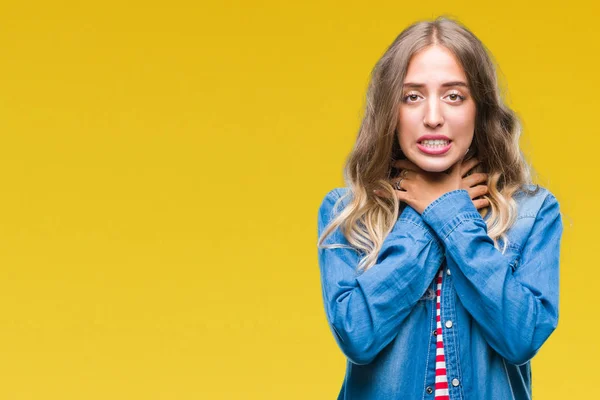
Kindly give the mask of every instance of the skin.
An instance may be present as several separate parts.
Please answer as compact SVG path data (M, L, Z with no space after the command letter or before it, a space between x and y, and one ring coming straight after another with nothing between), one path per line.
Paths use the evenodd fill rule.
M437 198L450 191L464 189L468 191L477 209L490 205L487 199L475 199L487 193L487 186L479 184L487 182L487 174L475 173L465 177L467 173L480 162L475 158L464 161L464 157L473 139L476 113L476 105L470 93L465 72L455 56L445 47L434 45L421 50L412 57L405 77L401 104L398 111L398 138L400 146L407 159L395 162L394 166L401 169L401 190L394 190L399 200L405 202L420 213ZM417 146L418 138L426 134L443 134L452 141L450 150L443 155L432 155L422 152ZM463 82L464 85L443 86L448 82ZM411 83L423 84L419 87L410 86ZM376 190L376 194L383 196L382 192Z

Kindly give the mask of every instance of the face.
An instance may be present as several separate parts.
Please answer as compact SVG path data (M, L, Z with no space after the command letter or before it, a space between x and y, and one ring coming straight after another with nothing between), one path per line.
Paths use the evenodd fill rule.
M444 47L434 45L420 51L411 58L404 83L401 103L398 114L398 138L401 149L408 159L424 170L432 172L444 172L464 157L472 141L474 133L476 108L470 93L466 76L458 61L452 53Z

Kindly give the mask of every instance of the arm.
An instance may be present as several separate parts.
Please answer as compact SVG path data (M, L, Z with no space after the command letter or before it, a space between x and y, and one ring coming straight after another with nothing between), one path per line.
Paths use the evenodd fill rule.
M369 364L381 350L393 340L397 333L399 327L433 280L443 258L443 249L427 226L422 221L419 214L407 205L390 233L385 239L378 256L376 264L358 276L356 268L360 259L359 254L352 248L318 249L321 283L326 316L337 343L345 355L355 364ZM340 195L334 190L327 194L319 208L318 227L319 237L333 216L333 205ZM348 242L337 228L326 240L324 244L338 243L349 246Z
M444 245L449 264L454 266L451 271L459 299L481 329L489 345L510 363L517 365L524 364L532 358L555 329L558 322L559 268L559 251L562 232L562 221L557 200L551 193L547 195L536 217L521 254L520 266L513 272L506 258L493 245L493 241L487 234L487 226L474 206L466 190L456 190L443 195L430 204L423 212L422 217L432 228Z

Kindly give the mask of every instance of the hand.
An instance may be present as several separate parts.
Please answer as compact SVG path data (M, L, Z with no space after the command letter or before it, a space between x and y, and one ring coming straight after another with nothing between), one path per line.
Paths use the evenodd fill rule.
M394 190L395 194L400 201L405 202L421 214L429 204L442 195L448 192L459 189L467 190L477 209L489 206L489 200L475 198L485 195L488 191L487 185L478 185L478 183L487 182L488 175L484 173L475 173L467 177L463 176L480 162L475 158L463 162L462 160L457 163L446 172L432 172L424 171L408 160L399 160L394 163L395 167L402 169L399 177L394 178L391 184L395 187L397 182L401 180L400 190ZM386 195L383 191L379 190L374 192L381 197Z
M489 206L490 204L489 199L481 197L488 193L488 188L487 184L488 178L488 174L486 173L475 172L467 176L463 176L479 164L479 160L473 158L463 163L463 169L461 172L462 179L461 184L461 189L467 190L476 208L481 209Z

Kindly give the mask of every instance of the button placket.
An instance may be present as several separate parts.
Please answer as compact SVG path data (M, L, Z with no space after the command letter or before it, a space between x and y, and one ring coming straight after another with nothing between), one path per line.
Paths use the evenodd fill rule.
M458 349L459 345L458 340L458 329L455 325L456 320L455 309L455 304L456 295L449 268L447 264L445 267L447 276L443 281L442 288L441 320L443 321L444 347L446 366L446 372L448 380L450 396L453 397L464 398L462 391L462 386L457 378L461 376ZM449 379L454 376L456 378Z
M426 377L425 384L427 385L423 396L434 394L435 370L431 368L435 368L436 348L437 338L438 332L436 326L436 301L435 280L433 280L427 291L431 293L432 297L430 302L427 302L427 306L430 311L431 323L431 328L435 328L430 331L432 335L430 336L428 352L428 361L426 368ZM425 398L433 399L433 396L428 396Z

